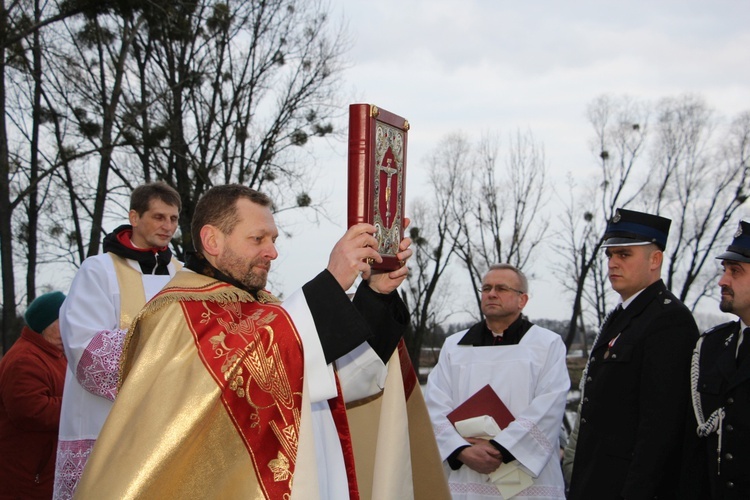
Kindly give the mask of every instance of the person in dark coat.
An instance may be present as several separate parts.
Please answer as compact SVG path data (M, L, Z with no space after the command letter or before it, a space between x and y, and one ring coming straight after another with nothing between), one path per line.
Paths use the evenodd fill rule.
M678 498L679 479L686 419L690 399L688 374L692 349L698 336L698 329L690 312L666 287L660 277L664 251L671 221L655 215L619 209L608 225L604 238L610 284L623 301L606 319L592 348L583 381L579 418L580 422L568 499L585 500Z
M710 499L750 499L750 332L747 328L750 323L750 223L742 221L728 250L719 256L724 272L718 283L721 290L720 311L737 315L739 320L721 324L703 333L696 346L691 372L693 402L692 437L698 444L698 455L691 468L686 466L683 481L684 497L708 499L707 488L710 487Z
M0 361L0 499L48 499L52 497L55 460L62 394L67 363L63 351L59 328L58 313L65 296L62 292L52 292L38 296L29 306L24 315L27 324L21 332L21 336Z

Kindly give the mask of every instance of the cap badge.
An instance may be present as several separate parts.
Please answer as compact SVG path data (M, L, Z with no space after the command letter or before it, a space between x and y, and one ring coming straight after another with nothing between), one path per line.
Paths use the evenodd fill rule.
M736 238L740 237L743 233L742 229L742 225L740 224L734 236Z
M621 215L619 209L618 209L612 219L612 223L616 223L620 222L621 218Z

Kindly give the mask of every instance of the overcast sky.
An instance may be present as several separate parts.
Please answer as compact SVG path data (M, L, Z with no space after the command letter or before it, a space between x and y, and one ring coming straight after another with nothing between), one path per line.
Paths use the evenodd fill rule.
M530 130L544 146L551 179L558 182L570 171L579 176L596 167L586 145L591 133L584 114L587 104L601 94L624 95L651 100L695 92L727 119L750 107L750 1L575 1L429 0L332 0L332 17L347 22L352 44L347 56L350 66L344 74L344 90L353 102L373 103L407 118L410 123L407 180L407 200L427 195L424 190L425 157L448 133L460 131L474 138L486 131L498 132L503 137L516 130ZM327 209L334 222L288 224L294 238L280 241L280 258L276 266L275 292L289 293L325 266L330 248L346 228L346 143L333 141L314 149L321 176L313 197L328 197ZM533 267L532 297L526 311L531 318L568 318L570 309L569 300L560 300L561 292L544 258Z

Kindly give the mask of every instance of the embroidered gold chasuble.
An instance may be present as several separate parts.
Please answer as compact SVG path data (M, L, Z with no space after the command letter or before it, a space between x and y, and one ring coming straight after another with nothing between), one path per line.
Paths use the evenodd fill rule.
M121 387L113 408L87 464L76 493L76 498L138 498L319 499L319 492L308 382L303 376L301 341L287 313L268 295L260 295L261 305L250 295L230 285L193 272L182 271L139 313L127 338L121 364ZM345 419L349 420L359 491L350 489L351 498L386 500L391 498L441 500L450 496L422 395L402 342L389 361L384 392L347 406ZM348 438L342 435L342 449Z
M121 364L121 388L113 408L89 460L76 493L76 498L290 498L295 467L300 459L309 462L302 468L314 471L314 452L308 438L298 454L301 421L309 420L310 403L303 399L303 366L301 342L289 316L271 295L261 293L258 302L248 293L227 284L199 274L182 271L139 313L127 338ZM308 499L318 495L314 477L299 477L298 482L307 483Z

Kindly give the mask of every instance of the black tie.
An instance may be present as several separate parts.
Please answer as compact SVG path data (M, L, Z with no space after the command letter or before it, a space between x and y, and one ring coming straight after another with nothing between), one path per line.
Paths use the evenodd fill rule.
M750 354L750 328L745 328L743 331L743 340L739 347L737 354L736 363L737 367L741 366L743 362Z

